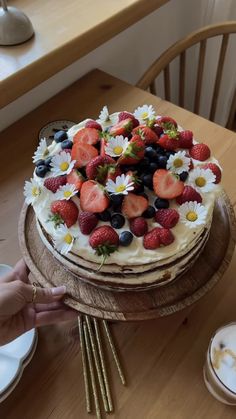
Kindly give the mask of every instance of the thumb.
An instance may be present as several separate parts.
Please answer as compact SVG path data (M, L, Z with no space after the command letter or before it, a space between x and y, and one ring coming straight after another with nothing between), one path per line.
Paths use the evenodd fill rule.
M21 290L22 293L27 303L49 303L59 299L59 298L63 297L66 293L66 288L64 285L59 287L47 288L36 287L36 286L28 284L22 283Z

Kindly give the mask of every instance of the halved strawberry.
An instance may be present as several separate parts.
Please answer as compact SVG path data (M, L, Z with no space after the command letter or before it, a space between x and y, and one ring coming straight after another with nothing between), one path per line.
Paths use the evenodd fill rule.
M106 194L104 188L98 183L92 180L87 180L89 181L84 182L81 188L80 195L80 205L82 210L84 211L88 211L94 213L99 213L104 211L109 205L109 199Z
M110 135L114 136L121 135L126 135L130 133L133 127L132 119L130 118L126 118L128 119L122 120L110 128L110 132L109 130Z
M172 199L182 194L184 187L184 183L181 181L173 174L169 171L164 169L157 169L153 176L153 184L154 190L157 196L161 198L168 199Z
M73 139L73 143L75 144L79 142L79 143L88 144L92 145L97 143L99 141L100 137L100 132L98 129L94 128L82 128L74 135Z
M122 165L137 164L142 158L143 160L145 149L145 144L144 142L139 135L134 135L129 142L129 144L125 151L119 158L117 162Z
M103 182L106 178L109 166L112 165L113 167L116 163L116 161L109 156L96 156L96 157L90 160L86 167L86 174L89 179L95 180L95 179L101 182Z
M147 146L147 144L152 144L157 142L159 138L155 132L149 127L145 125L139 125L134 129L132 130L132 134L137 134L141 136Z
M82 185L84 181L84 177L82 175L77 169L73 169L67 176L67 183L73 184L78 191L80 191Z
M176 150L179 146L178 139L176 138L174 138L167 134L163 134L159 139L159 140L158 144L163 148L169 150Z
M141 216L148 206L148 200L142 196L140 195L136 195L132 193L128 193L123 200L122 207L122 212L126 217L131 218L137 217Z
M71 159L76 161L75 165L73 166L76 168L80 168L86 166L90 160L98 155L98 153L97 149L93 146L89 144L85 144L78 142L73 145L71 153Z

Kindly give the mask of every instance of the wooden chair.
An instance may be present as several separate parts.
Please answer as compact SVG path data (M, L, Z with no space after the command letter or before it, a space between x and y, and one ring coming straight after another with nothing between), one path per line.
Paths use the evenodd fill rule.
M198 114L199 112L205 59L207 43L207 39L222 35L222 39L217 68L209 116L209 119L213 121L215 117L216 110L219 93L223 70L226 52L230 34L236 33L236 21L222 22L224 23L210 25L193 32L170 47L153 63L137 83L137 87L147 90L156 95L155 79L163 70L164 74L164 87L165 99L171 101L170 72L170 63L179 55L179 106L184 107L186 68L186 50L196 44L200 43L198 63L193 112ZM226 127L231 129L234 121L236 109L236 90L235 88L232 103L230 109Z

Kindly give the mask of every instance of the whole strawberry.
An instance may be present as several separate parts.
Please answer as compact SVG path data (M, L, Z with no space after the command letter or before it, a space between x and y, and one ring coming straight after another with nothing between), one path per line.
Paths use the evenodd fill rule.
M44 185L46 188L54 193L56 193L60 186L62 186L66 184L67 182L67 177L66 175L62 175L64 176L53 177L45 179L44 184Z
M170 245L175 239L173 234L170 229L164 228L159 228L158 233L161 245L166 246Z
M165 149L174 151L175 150L179 147L179 142L177 138L171 137L171 136L167 134L163 134L159 139L158 143L161 147Z
M209 148L206 144L200 143L198 144L196 144L191 148L189 153L192 158L200 161L204 161L208 159L210 157L211 153Z
M167 209L159 209L155 214L155 218L156 222L157 222L165 228L170 229L168 228L172 228L178 223L179 219L179 214L175 209L169 208Z
M222 174L221 171L221 170L217 164L213 163L209 162L211 163L207 163L202 166L201 167L205 169L210 169L216 177L215 182L213 183L217 184L220 183Z
M89 180L90 179L95 180L95 179L101 182L103 182L106 178L108 171L109 165L115 165L116 161L109 156L101 156L101 155L91 159L88 163L86 167L86 174Z
M56 200L58 201L53 201L51 204L51 211L53 215L50 219L50 220L54 222L56 227L62 223L66 224L68 228L75 224L78 218L79 211L76 205L73 201L69 200Z
M181 205L186 202L195 201L198 203L200 203L202 202L202 198L199 192L194 189L193 187L187 185L183 187L185 188L184 189L181 195L176 198L176 202L180 205Z
M148 229L148 225L146 220L142 217L136 217L138 218L131 219L130 222L130 229L133 234L138 237L140 237L144 235L147 231Z
M155 122L159 123L157 124L164 128L164 130L168 130L170 129L177 128L177 123L172 117L166 116L162 116L156 119L158 120Z
M160 247L161 244L159 234L159 228L155 228L153 229L144 235L143 242L144 249L145 248L150 250L154 250Z
M141 159L143 159L145 150L145 144L141 137L138 135L134 135L129 142L129 144L125 151L119 158L117 162L121 165L127 165L138 164Z
M85 211L81 212L79 214L78 220L80 229L83 234L88 235L92 232L92 230L96 227L98 223L98 219L95 214Z
M90 120L86 122L85 127L86 128L94 128L100 131L102 131L102 129L101 125L97 122L93 120Z
M98 269L98 270L101 268L105 261L108 256L112 253L116 251L119 245L119 237L115 230L112 227L108 226L100 226L102 227L97 227L92 233L89 239L89 243L92 248L96 250L96 254L99 256L103 256L102 262Z
M179 132L179 148L183 148L190 149L193 145L193 132L189 130L187 130Z
M136 134L140 135L142 139L145 143L146 145L150 144L157 143L159 137L158 136L151 128L145 125L140 125L133 129L132 134Z
M129 113L130 112L122 111L124 112L120 112L118 116L118 122L120 122L129 118L132 120L132 124L133 128L134 128L139 125L139 121L135 118L133 114Z

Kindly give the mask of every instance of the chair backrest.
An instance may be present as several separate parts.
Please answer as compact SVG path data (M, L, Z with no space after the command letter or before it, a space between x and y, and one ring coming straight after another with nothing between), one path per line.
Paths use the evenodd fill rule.
M162 71L164 72L164 85L165 99L171 101L170 70L170 63L179 55L179 106L184 107L185 100L186 58L186 50L191 47L199 43L200 44L198 62L193 111L198 114L200 107L200 102L203 78L204 65L205 61L207 43L207 39L222 35L222 38L217 68L212 98L209 116L209 119L213 121L215 116L220 87L227 48L230 34L236 33L236 21L230 21L207 26L190 34L184 38L180 40L170 47L154 62L140 79L136 85L138 87L146 90L149 89L151 93L156 94L155 80ZM231 129L234 118L236 109L236 91L235 89L226 127Z

